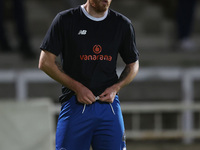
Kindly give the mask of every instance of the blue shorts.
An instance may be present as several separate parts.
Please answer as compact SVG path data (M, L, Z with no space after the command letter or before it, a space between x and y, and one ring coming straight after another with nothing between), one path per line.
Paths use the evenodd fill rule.
M94 150L126 150L125 139L125 133L124 123L120 106L120 104L117 94L114 101L112 104L98 101L90 105L84 105L78 102L75 95L61 106L61 111L58 120L56 135L56 150L89 150L91 145Z

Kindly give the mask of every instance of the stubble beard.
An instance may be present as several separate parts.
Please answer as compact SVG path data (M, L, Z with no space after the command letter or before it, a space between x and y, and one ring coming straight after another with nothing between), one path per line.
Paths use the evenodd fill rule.
M107 11L110 6L110 3L104 4L100 4L100 1L102 0L97 1L99 2L93 1L91 0L90 3L93 8L96 12L102 13L106 11Z

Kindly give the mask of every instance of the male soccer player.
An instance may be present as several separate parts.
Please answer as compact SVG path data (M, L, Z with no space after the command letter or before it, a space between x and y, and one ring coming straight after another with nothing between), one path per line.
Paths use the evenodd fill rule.
M114 11L109 8L112 0L87 0L87 2L81 6L58 13L51 25L46 35L40 48L41 52L39 63L39 68L55 80L63 85L62 94L59 99L61 103L61 111L58 120L56 135L56 150L89 150L91 145L94 150L126 150L124 131L125 133L124 125L118 94L120 89L131 82L136 75L139 69L138 54L135 42L135 33L131 21L124 16ZM116 73L116 66L118 54L119 53L126 65L119 79ZM61 58L62 70L56 65L55 60L59 54Z

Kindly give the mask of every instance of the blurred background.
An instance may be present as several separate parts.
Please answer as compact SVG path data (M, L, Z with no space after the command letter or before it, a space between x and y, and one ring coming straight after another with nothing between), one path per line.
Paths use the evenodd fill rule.
M128 86L121 90L120 95L121 105L123 112L126 130L127 146L127 150L199 150L200 146L199 142L200 138L200 2L195 0L112 0L111 8L127 16L132 22L135 29L137 46L140 53L140 72L132 83ZM21 150L53 150L57 118L60 110L60 105L58 102L58 98L61 92L61 86L50 78L37 68L40 51L39 47L53 19L57 13L63 10L83 4L84 0L7 0L0 0L0 150L12 149ZM118 64L118 72L120 73L124 65L119 57Z

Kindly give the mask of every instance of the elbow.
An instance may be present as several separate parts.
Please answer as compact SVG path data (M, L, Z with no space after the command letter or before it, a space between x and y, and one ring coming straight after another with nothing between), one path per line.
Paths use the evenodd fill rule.
M134 70L136 76L139 71L139 60L137 60L134 65Z
M55 57L56 56L52 55L46 51L42 51L39 59L38 68L43 71L46 72L50 69L52 68L55 63Z
M139 70L139 60L137 60L137 61L131 64L129 64L130 70L131 73L132 71L133 78L138 74Z
M38 68L43 71L45 71L47 67L48 67L46 62L42 60L40 60L38 64Z
M131 70L135 72L138 72L139 70L139 60L136 61L132 63L127 65L128 68L129 66Z
M40 60L38 64L38 69L43 70L44 66L44 65Z
M43 66L41 62L39 62L38 65L38 69L42 70Z
M138 59L135 63L136 67L136 70L139 71L139 61Z

